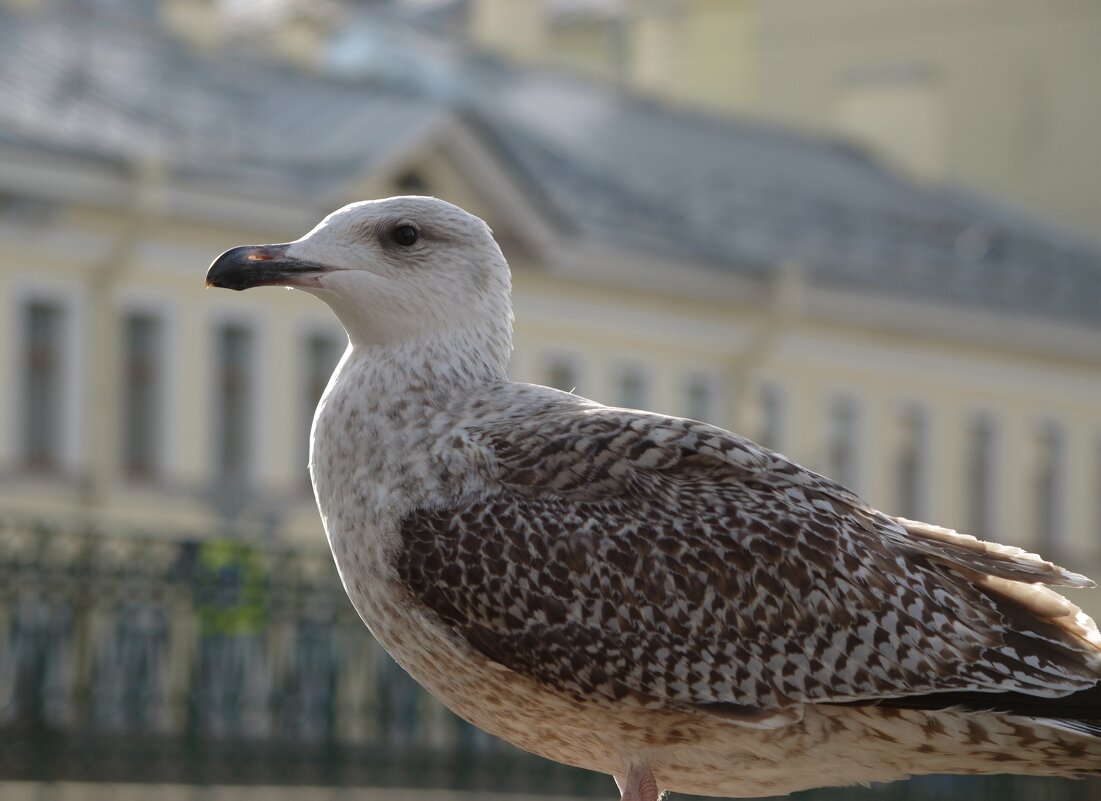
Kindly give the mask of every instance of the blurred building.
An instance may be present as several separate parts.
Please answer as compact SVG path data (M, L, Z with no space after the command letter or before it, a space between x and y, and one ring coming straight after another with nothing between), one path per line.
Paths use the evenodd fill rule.
M0 594L0 654L0 688L11 712L0 727L22 720L95 732L99 720L131 733L154 730L178 745L198 736L271 739L278 731L333 746L318 759L405 743L404 759L478 738L381 669L328 566L305 468L311 412L346 341L327 308L302 293L267 288L240 295L203 289L204 267L230 245L292 240L346 201L402 193L435 193L488 219L513 267L517 324L513 375L618 404L691 416L736 429L854 487L885 510L1040 550L1084 572L1101 573L1101 255L1098 244L959 188L910 182L840 140L675 109L606 85L475 56L381 8L345 9L339 19L289 16L319 47L279 45L283 33L227 24L218 7L199 1L0 2L0 520L9 591ZM128 696L108 668L124 664L159 711L148 720L122 703L98 707L90 699ZM55 583L83 587L95 578L95 604L53 597ZM363 721L390 703L388 729ZM304 713L277 706L289 686ZM1101 606L1095 593L1074 598L1096 614ZM20 718L20 692L37 706Z
M1101 239L1101 204L1096 200L1101 171L1095 143L1101 139L1101 88L1092 77L1101 73L1101 6L1076 0L1035 3L1018 0L970 0L948 3L925 0L847 0L825 3L814 0L466 0L467 14L451 18L479 46L523 63L564 66L669 102L726 113L744 113L807 132L849 137L906 174L925 181L953 180L989 190Z

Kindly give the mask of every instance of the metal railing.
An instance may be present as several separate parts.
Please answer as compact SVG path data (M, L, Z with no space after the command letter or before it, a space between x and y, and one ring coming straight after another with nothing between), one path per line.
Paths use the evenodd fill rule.
M176 541L8 520L0 524L0 779L409 786L595 795L608 793L609 779L529 756L468 726L427 695L377 646L347 601L329 554L215 539Z
M611 798L615 790L607 777L561 766L519 751L468 726L427 695L376 645L348 602L328 553L218 539L170 540L0 518L0 780L423 787ZM983 780L931 777L869 790L815 791L812 798L971 798L1079 800L1101 797L1098 783L996 778Z

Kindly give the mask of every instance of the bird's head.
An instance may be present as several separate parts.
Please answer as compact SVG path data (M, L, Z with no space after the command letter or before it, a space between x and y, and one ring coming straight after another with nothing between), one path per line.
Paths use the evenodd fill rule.
M486 223L456 206L431 197L404 196L354 203L333 212L302 238L286 244L235 247L220 255L207 270L206 285L238 290L261 286L294 287L318 296L335 311L354 345L387 345L446 337L489 338L474 345L501 348L502 336L506 362L511 333L510 270Z

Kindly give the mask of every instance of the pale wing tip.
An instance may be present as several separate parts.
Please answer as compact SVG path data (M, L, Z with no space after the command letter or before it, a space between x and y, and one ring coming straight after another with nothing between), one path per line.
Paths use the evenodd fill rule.
M1091 589L1097 586L1095 582L1085 575L1073 572L1053 563L1037 558L1035 564L1045 567L1045 572L1031 582L1057 587L1072 589ZM1026 579L1020 578L1016 580L1028 581Z
M1089 589L1096 588L1096 582L1084 574L1074 572L1054 563L1035 557L1037 561L1043 564L1050 573L1041 583L1054 586L1077 589Z
M1096 582L1084 575L1066 570L1060 567L1057 567L1059 578L1056 586L1063 586L1071 588L1084 589L1092 589L1097 587Z
M996 559L1000 564L970 564L973 568L1018 581L1070 588L1095 588L1096 583L1084 575L1070 571L1020 547L980 540L972 536L932 524L896 517L896 521L901 524L909 535L928 541L938 542L961 549L962 554L971 553Z

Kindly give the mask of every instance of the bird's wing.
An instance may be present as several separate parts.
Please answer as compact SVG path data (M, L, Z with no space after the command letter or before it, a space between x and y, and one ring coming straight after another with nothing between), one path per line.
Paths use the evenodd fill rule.
M877 513L849 490L743 438L703 423L575 402L554 404L539 412L470 425L465 434L487 463L489 490L446 508L421 509L403 520L399 573L412 592L487 658L567 693L707 708L751 723L806 702L852 702L956 691L1018 691L1057 697L1096 683L1101 665L1101 641L1092 622L1061 596L1036 584L1088 585L1089 581L1020 551Z

